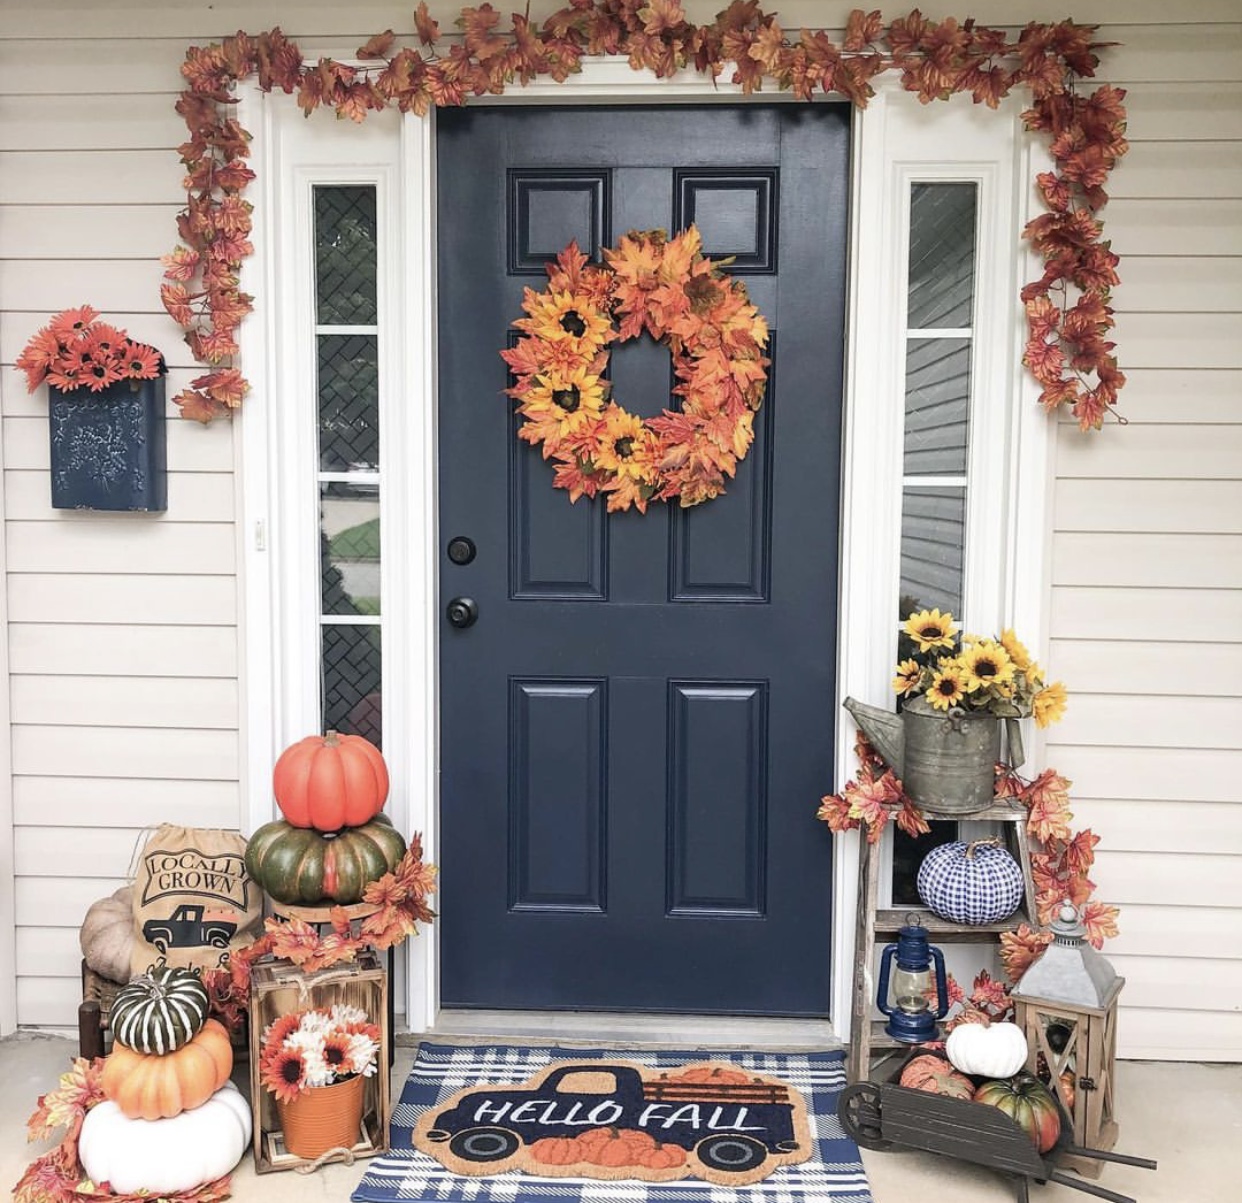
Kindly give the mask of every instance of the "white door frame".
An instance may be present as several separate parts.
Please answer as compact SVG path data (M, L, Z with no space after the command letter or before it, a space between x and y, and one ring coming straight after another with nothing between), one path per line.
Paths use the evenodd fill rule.
M853 111L848 341L844 408L836 709L824 728L836 732L837 766L827 794L852 776L852 724L838 704L848 694L877 703L888 700L899 562L902 359L876 351L898 346L897 295L904 323L904 216L897 201L903 182L895 157L917 143L921 149L903 162L934 166L932 178L964 178L954 165L971 138L989 145L970 160L997 161L995 234L1017 249L1017 231L1033 206L1031 152L1012 105L1005 117L973 109L966 98L931 107L945 134L910 115L914 100L886 82L868 109ZM424 119L406 115L400 122L400 178L394 185L402 216L388 258L399 248L400 272L390 283L402 309L400 429L386 416L386 445L403 449L399 507L410 522L400 533L384 518L385 611L406 616L411 634L393 657L385 650L385 725L403 738L385 743L394 778L394 817L406 831L422 831L429 859L438 853L438 532L436 472L435 110ZM272 366L289 354L272 299L282 258L267 241L278 194L272 149L279 141L272 105L293 105L251 87L240 89L239 121L255 135L255 255L246 265L242 287L256 296L256 312L242 329L242 361L254 388L236 428L242 608L244 813L250 829L271 817L270 768L283 744L305 733L298 721L306 706L284 696L296 657L319 652L287 644L279 563L293 505L279 468L281 387ZM1052 439L1021 369L1017 292L1030 267L1027 257L1012 253L988 260L990 299L1004 320L991 333L994 351L981 384L1002 395L981 447L1001 448L985 501L1001 518L966 572L978 624L1009 622L1044 645L1046 536ZM544 82L470 103L557 104L741 102L741 88L685 71L668 80L633 70L621 59L593 59L564 84ZM839 837L834 849L832 987L827 1010L843 1039L850 1019L857 837ZM417 1033L435 1025L439 1009L437 927L406 944L406 1024ZM807 799L808 838L814 838L815 799ZM391 689L387 682L404 677L406 690Z
M11 683L8 646L9 624L6 588L0 591L0 631L6 636L0 643L0 744L0 917L0 999L0 1038L16 1031L18 1019L16 932L16 847L12 753L12 732L10 706ZM0 580L7 582L6 508L3 490L0 490ZM0 434L0 464L3 464L3 438Z

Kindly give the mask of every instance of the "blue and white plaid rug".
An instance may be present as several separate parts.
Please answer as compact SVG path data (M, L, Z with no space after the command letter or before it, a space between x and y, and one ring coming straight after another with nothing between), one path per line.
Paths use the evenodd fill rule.
M496 1045L453 1046L423 1042L390 1123L391 1152L370 1160L352 1199L358 1203L387 1203L398 1200L423 1200L450 1203L547 1203L551 1200L580 1200L584 1203L873 1203L857 1145L845 1134L836 1116L837 1099L846 1082L842 1052L795 1053L592 1049ZM457 1176L412 1145L412 1131L420 1115L472 1084L520 1082L556 1060L622 1060L668 1070L704 1060L728 1061L750 1071L781 1078L804 1095L815 1148L812 1159L797 1165L783 1166L759 1183L729 1190L692 1177L668 1183L537 1176L514 1171L486 1177Z

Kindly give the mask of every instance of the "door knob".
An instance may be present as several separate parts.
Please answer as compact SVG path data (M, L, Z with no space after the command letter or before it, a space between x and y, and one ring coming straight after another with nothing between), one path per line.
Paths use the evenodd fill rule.
M446 614L449 622L454 628L464 629L470 627L477 621L479 612L477 603L471 598L465 597L455 597L448 602Z

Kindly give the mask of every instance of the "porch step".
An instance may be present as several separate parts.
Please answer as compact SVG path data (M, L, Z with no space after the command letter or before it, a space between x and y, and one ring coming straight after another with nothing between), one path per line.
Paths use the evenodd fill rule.
M571 1041L580 1044L627 1044L684 1048L821 1050L842 1049L843 1044L827 1019L789 1019L739 1016L643 1014L600 1012L528 1012L462 1009L441 1011L426 1039L493 1038L543 1043Z

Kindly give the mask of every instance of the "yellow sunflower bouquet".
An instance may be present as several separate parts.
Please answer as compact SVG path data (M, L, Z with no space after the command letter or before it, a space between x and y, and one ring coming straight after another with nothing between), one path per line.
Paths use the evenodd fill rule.
M912 612L902 628L903 646L911 652L897 664L892 688L902 698L924 697L933 708L946 712L954 708L971 711L984 711L1005 719L1034 716L1037 726L1044 728L1063 717L1068 699L1062 682L1046 683L1044 672L1010 628L1003 630L997 639L958 633L952 614L935 609Z

